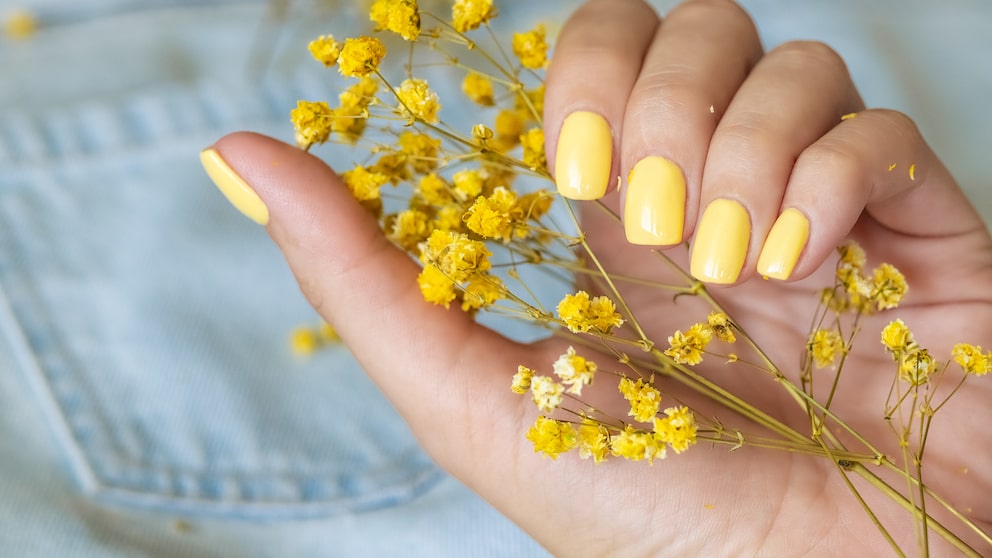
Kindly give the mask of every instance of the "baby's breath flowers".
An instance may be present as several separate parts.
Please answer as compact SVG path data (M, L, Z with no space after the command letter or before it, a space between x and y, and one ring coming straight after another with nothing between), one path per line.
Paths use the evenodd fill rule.
M493 0L455 0L448 18L422 12L416 0L374 0L368 14L377 31L341 41L326 33L307 45L315 61L345 77L334 107L323 101L299 101L290 116L301 148L332 142L352 146L361 154L341 176L351 195L376 217L385 236L422 266L416 284L426 303L474 316L519 319L560 339L559 354L548 362L520 364L506 385L537 417L523 436L538 454L556 460L570 453L598 465L621 459L654 463L690 451L753 446L756 451L783 451L828 459L862 503L861 488L846 477L856 475L911 509L918 522L932 521L922 502L931 498L922 470L928 427L954 389L938 390L941 381L954 372L960 382L992 372L992 355L976 345L959 342L947 357L921 346L906 323L893 316L872 345L883 363L891 360L889 397L879 404L879 420L895 435L902 455L888 456L839 416L835 399L840 383L862 379L850 364L857 334L910 296L906 278L889 262L869 269L867 254L854 242L839 246L833 284L819 292L818 306L796 350L794 369L780 368L745 330L747 316L731 316L725 307L662 252L653 255L683 278L672 285L657 278L612 274L590 245L572 204L553 193L545 150L543 73L551 47L543 23L514 34L509 42L477 31L498 15ZM720 367L751 382L769 381L768 390L784 390L809 418L800 428L783 422L711 378ZM688 328L658 332L642 326L646 311L624 296L629 285L658 289L658 298L690 298L707 303L704 311L672 305ZM312 353L328 343L318 330L304 328L293 334L291 345L300 353ZM468 106L472 122L451 123L441 103ZM393 64L376 32L404 45L399 66ZM431 84L452 84L462 99L443 97ZM539 273L557 290L548 295L529 281ZM880 466L901 480L896 485L871 471ZM975 525L953 509L951 514L974 532ZM941 532L953 544L966 549L955 537ZM736 419L724 423L722 409ZM442 67L446 75L425 75Z
M357 77L363 77L377 71L379 66L387 52L385 47L380 40L373 37L348 38L339 52L338 63L339 72L344 76Z

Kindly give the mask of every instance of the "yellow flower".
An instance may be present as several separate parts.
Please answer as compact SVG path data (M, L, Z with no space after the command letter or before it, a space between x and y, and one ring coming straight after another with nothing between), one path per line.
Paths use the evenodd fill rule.
M654 418L660 408L661 396L660 391L649 384L645 384L643 379L639 379L635 382L629 378L623 377L620 381L618 387L626 400L630 402L630 409L627 416L633 416L638 422L649 422Z
M543 68L547 63L547 53L549 46L545 40L546 35L545 26L539 23L535 28L530 31L523 33L514 33L512 40L512 48L514 53L520 60L523 67L530 69L536 69Z
M596 363L576 354L574 348L570 346L564 354L560 355L553 365L553 372L561 379L563 384L568 387L568 393L577 395L581 395L582 387L585 385L591 384L598 367Z
M428 215L418 209L410 209L398 213L393 220L387 236L392 241L405 250L412 251L423 241L427 238L429 231L430 219Z
M432 265L426 265L418 275L417 282L425 301L447 308L456 297L455 283L446 275L436 267Z
M403 81L397 91L397 95L402 104L400 108L400 113L430 124L435 124L439 121L438 112L441 107L436 93L430 89L428 83L424 80L416 78L411 78Z
M296 108L291 111L290 117L295 129L295 139L298 146L304 148L327 141L331 132L334 113L326 102L311 102L299 100Z
M389 30L399 35L404 39L410 41L416 40L420 33L421 22L417 0L376 0L370 8L370 20L377 24L377 30Z
M543 115L545 87L546 86L542 83L534 89L519 91L515 99L515 108L522 113L527 114L537 120L540 120Z
M488 259L491 254L483 242L472 240L463 234L434 229L426 242L421 245L421 252L420 259L426 265L436 266L440 271L457 283L465 281L473 274L487 271L492 267Z
M549 212L554 198L546 191L540 190L526 194L518 199L518 207L524 219L538 220Z
M685 406L669 408L665 410L666 418L654 418L654 434L659 440L668 444L677 453L681 453L696 443L697 427L693 413Z
M535 374L535 371L522 365L518 365L517 373L512 378L511 390L517 394L524 394L530 391L531 387L531 381Z
M11 39L18 40L27 39L36 33L38 28L38 20L32 13L24 9L14 9L7 12L3 22L3 34Z
M544 146L545 138L542 128L532 128L523 134L519 138L523 148L523 161L531 170L540 170L545 168L547 164L546 154Z
M614 455L633 461L647 460L652 464L654 459L664 459L667 453L665 445L651 433L634 429L631 425L627 425L625 429L611 438L611 450Z
M908 287L904 277L899 270L890 264L883 263L874 270L873 275L872 298L876 303L879 310L896 308L908 290Z
M713 311L709 314L707 319L709 328L716 337L728 343L733 343L737 340L733 328L733 324L725 313Z
M503 297L504 289L502 282L497 276L488 275L476 275L472 276L468 283L464 288L463 299L461 307L463 311L472 311L489 307L499 300Z
M351 170L345 172L341 175L342 179L349 188L356 200L361 201L366 201L379 199L380 195L379 188L390 180L387 176L377 172L372 171L360 165L358 165Z
M433 228L437 230L448 232L462 232L463 216L463 212L460 207L453 205L449 205L438 210L433 221Z
M346 140L353 143L360 137L365 128L369 116L367 107L376 102L375 95L378 89L378 84L373 78L363 77L357 82L339 94L339 105L334 111L332 130L343 135Z
M817 368L824 368L832 365L839 354L843 353L845 349L843 340L837 331L832 329L817 329L813 334L807 348L814 361Z
M373 37L362 36L362 37L346 39L338 60L339 71L343 76L363 77L377 71L382 60L386 55L386 50L382 42Z
M901 319L897 319L892 321L882 330L881 341L888 351L893 353L893 358L897 354L904 350L912 348L915 344L911 331Z
M318 334L312 328L306 327L300 327L293 330L290 336L290 346L293 353L303 356L307 356L312 354L318 350L321 344Z
M335 65L340 54L341 49L341 45L334 39L333 35L322 35L309 43L308 49L314 58L328 67Z
M866 263L866 256L864 250L856 243L852 241L844 244L838 247L838 251L840 255L839 265L859 269L863 268Z
M615 311L615 305L609 298L602 296L591 298L587 292L581 290L573 294L568 294L558 303L557 310L559 317L570 331L576 333L594 331L602 333L609 333L612 328L622 325L624 321L621 315Z
M451 203L454 199L451 186L440 176L434 173L424 175L420 178L417 184L416 190L419 195L427 204L435 206L443 206Z
M952 350L952 356L955 362L962 368L965 373L975 375L984 375L992 371L992 354L982 352L982 347L963 343L957 343Z
M483 106L491 106L495 104L494 95L494 89L493 84L490 78L482 74L475 72L470 72L465 77L462 83L462 91L472 101Z
M548 376L535 375L531 379L531 391L533 401L538 408L545 412L550 412L559 407L563 400L563 395L565 390L564 386Z
M461 200L473 199L481 194L485 183L484 178L479 170L474 170L470 169L457 172L452 176L452 180L456 196Z
M561 454L567 452L576 447L578 442L574 427L569 423L539 416L535 423L527 432L526 438L534 444L535 453L543 453L554 460Z
M394 186L411 179L411 173L407 155L401 152L386 152L380 155L370 170L385 175L390 183Z
M428 135L412 131L406 131L399 136L398 144L402 153L406 155L411 167L418 173L426 173L438 168L438 154L441 147L441 140Z
M608 429L603 425L586 418L578 429L578 445L580 458L585 459L592 458L596 464L603 462L610 453L610 435Z
M513 231L519 220L520 215L515 215L517 199L515 193L505 188L497 187L490 196L479 196L468 209L464 218L467 228L484 238L499 239L506 243L510 241Z
M493 0L456 0L452 7L452 23L454 28L459 32L463 33L477 28L497 16L497 12L496 8L493 4Z
M519 143L521 134L524 128L524 121L519 112L512 110L501 110L496 116L494 122L495 137L493 143L494 148L500 151L508 151L512 149Z
M691 365L699 364L702 360L705 349L712 338L712 332L706 324L699 323L695 324L684 334L678 329L668 340L671 347L663 353L670 357L677 363Z
M912 385L917 386L922 385L928 382L931 375L935 370L936 364L926 349L918 349L918 350L906 352L902 357L899 367L899 375L901 379Z
M326 322L322 322L318 328L317 332L319 337L323 343L333 343L338 342L341 340L339 335L335 328L330 324Z

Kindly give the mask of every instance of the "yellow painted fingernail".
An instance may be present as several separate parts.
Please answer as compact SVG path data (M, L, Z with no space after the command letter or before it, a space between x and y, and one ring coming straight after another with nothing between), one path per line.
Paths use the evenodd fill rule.
M758 259L757 270L762 276L776 279L785 280L790 276L809 237L809 221L800 211L791 208L784 211L775 222L765 242Z
M269 213L265 204L255 192L221 157L217 151L211 147L200 152L200 159L203 166L208 175L233 206L255 222L264 226L269 222Z
M685 180L681 169L675 164L664 157L652 156L641 159L633 168L629 174L624 210L624 224L627 240L633 244L646 245L671 245L679 243L682 239L686 191Z
M558 191L564 197L580 200L591 200L600 198L605 194L610 178L613 139L609 123L600 114L584 111L571 113L563 122L557 146L555 166L555 175Z
M690 273L700 281L722 284L734 283L738 278L746 257L750 236L750 220L746 209L738 202L726 199L717 199L709 204L703 214L695 234L690 265Z

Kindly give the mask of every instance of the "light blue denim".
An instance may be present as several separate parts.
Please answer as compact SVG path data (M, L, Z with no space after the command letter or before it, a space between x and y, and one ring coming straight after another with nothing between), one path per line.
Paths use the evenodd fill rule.
M364 17L352 6L315 18L300 17L314 5L298 1L285 25L264 25L264 1L34 0L20 3L40 16L43 30L31 40L0 44L0 556L544 556L545 552L507 520L439 469L423 454L402 422L344 349L326 351L311 359L295 358L284 339L293 326L317 321L265 232L232 209L202 173L196 154L224 133L244 128L292 138L286 115L298 98L327 99L333 90L322 70L306 62L305 41L320 33L350 34L348 22ZM980 0L811 2L746 1L769 47L791 38L825 39L845 56L868 105L903 109L915 119L986 215L992 215L992 198L986 192L992 111L986 102L992 92L992 4ZM504 1L501 18L527 21L533 11L566 13L576 2L527 3Z

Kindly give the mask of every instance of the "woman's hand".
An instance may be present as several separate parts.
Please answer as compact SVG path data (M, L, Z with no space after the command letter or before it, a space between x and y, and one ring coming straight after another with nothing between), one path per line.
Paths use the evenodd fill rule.
M866 110L840 58L824 44L791 42L764 54L749 16L728 0L699 0L683 3L661 20L649 6L637 0L591 0L577 11L562 31L548 76L545 127L552 167L563 195L585 199L601 198L624 216L624 231L597 209L586 207L583 230L605 267L616 274L650 277L663 269L651 247L691 244L691 258L679 247L668 252L706 283L736 285L712 291L794 381L818 290L832 282L832 266L820 267L847 236L855 238L874 260L891 262L904 273L911 290L898 312L920 343L944 360L955 341L992 345L992 242L982 221L909 118L889 110ZM652 466L616 460L597 466L568 454L554 463L534 454L524 435L537 414L529 399L512 394L508 383L518 364L547 369L566 344L558 338L522 346L476 324L466 314L424 303L416 282L418 265L384 238L373 218L355 202L338 176L318 159L298 149L258 135L239 132L217 142L213 152L235 175L219 178L242 207L250 205L285 255L309 301L337 330L364 367L402 414L425 449L436 461L558 555L874 555L889 548L830 462L823 458L745 447L729 455L726 446L700 445ZM928 443L926 481L988 530L992 527L992 435L987 427L992 384L980 377L969 381L937 416ZM881 413L895 369L875 337L888 318L884 314L865 321L863 337L849 356L832 410L864 435L896 453L895 437ZM772 414L808 431L808 417L775 383L758 374L706 362L697 369ZM691 305L633 285L622 290L649 337L661 340L701 319ZM911 515L859 483L872 508L904 549L915 545ZM980 552L992 549L965 533ZM690 398L662 381L661 389ZM603 365L611 356L592 357Z

